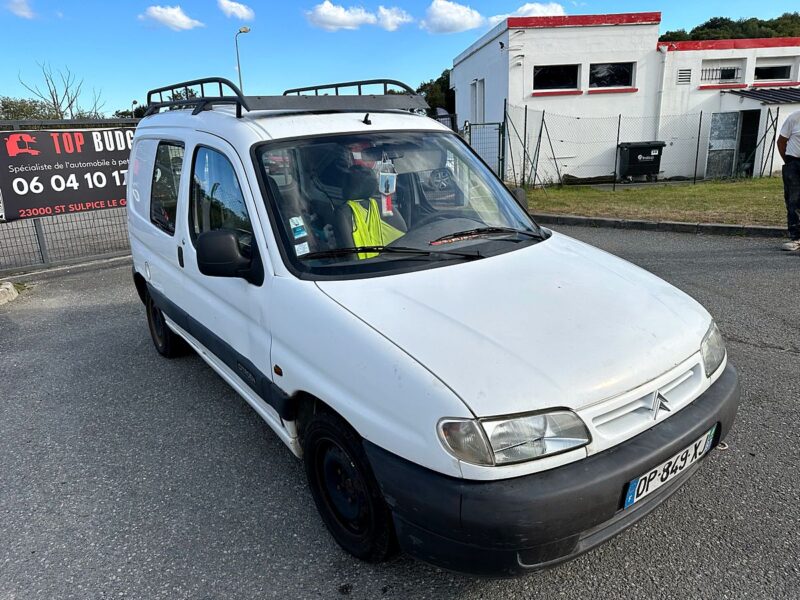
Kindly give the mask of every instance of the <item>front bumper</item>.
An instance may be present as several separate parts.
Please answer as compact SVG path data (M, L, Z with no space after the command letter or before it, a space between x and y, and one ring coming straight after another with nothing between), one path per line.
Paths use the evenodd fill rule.
M569 560L613 537L653 510L680 487L698 469L699 461L683 475L626 510L622 509L628 482L668 459L710 429L715 423L719 425L712 447L716 446L730 431L739 403L738 374L730 363L718 380L704 393L676 414L643 433L615 447L573 463L547 471L512 479L484 482L452 478L416 465L365 441L365 448L385 498L392 510L399 543L405 552L419 559L447 569L483 576L514 576Z

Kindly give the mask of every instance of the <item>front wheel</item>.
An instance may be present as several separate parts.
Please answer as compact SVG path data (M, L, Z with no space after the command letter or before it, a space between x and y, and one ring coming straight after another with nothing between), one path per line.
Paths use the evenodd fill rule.
M391 514L373 474L358 434L338 416L323 412L315 415L306 428L303 441L304 464L311 492L318 510L326 526L338 544L353 556L368 562L382 562L397 550Z

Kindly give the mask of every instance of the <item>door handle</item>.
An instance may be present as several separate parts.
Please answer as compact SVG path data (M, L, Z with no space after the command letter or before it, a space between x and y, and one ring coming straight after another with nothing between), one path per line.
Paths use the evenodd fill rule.
M184 258L183 249L180 245L177 249L178 261L180 267L183 268L184 266Z

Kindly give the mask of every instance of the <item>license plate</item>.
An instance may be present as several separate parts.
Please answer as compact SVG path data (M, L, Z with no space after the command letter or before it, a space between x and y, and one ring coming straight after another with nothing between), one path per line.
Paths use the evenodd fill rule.
M645 497L658 489L678 476L707 453L712 444L717 426L716 425L686 448L648 472L629 482L625 498L624 508L628 508Z

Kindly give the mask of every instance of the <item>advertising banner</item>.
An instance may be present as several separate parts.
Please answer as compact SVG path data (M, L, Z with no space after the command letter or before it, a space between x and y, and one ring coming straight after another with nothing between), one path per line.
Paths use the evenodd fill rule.
M109 129L92 129L13 131L0 132L0 222L121 207L126 205L127 170L134 128L113 128Z

